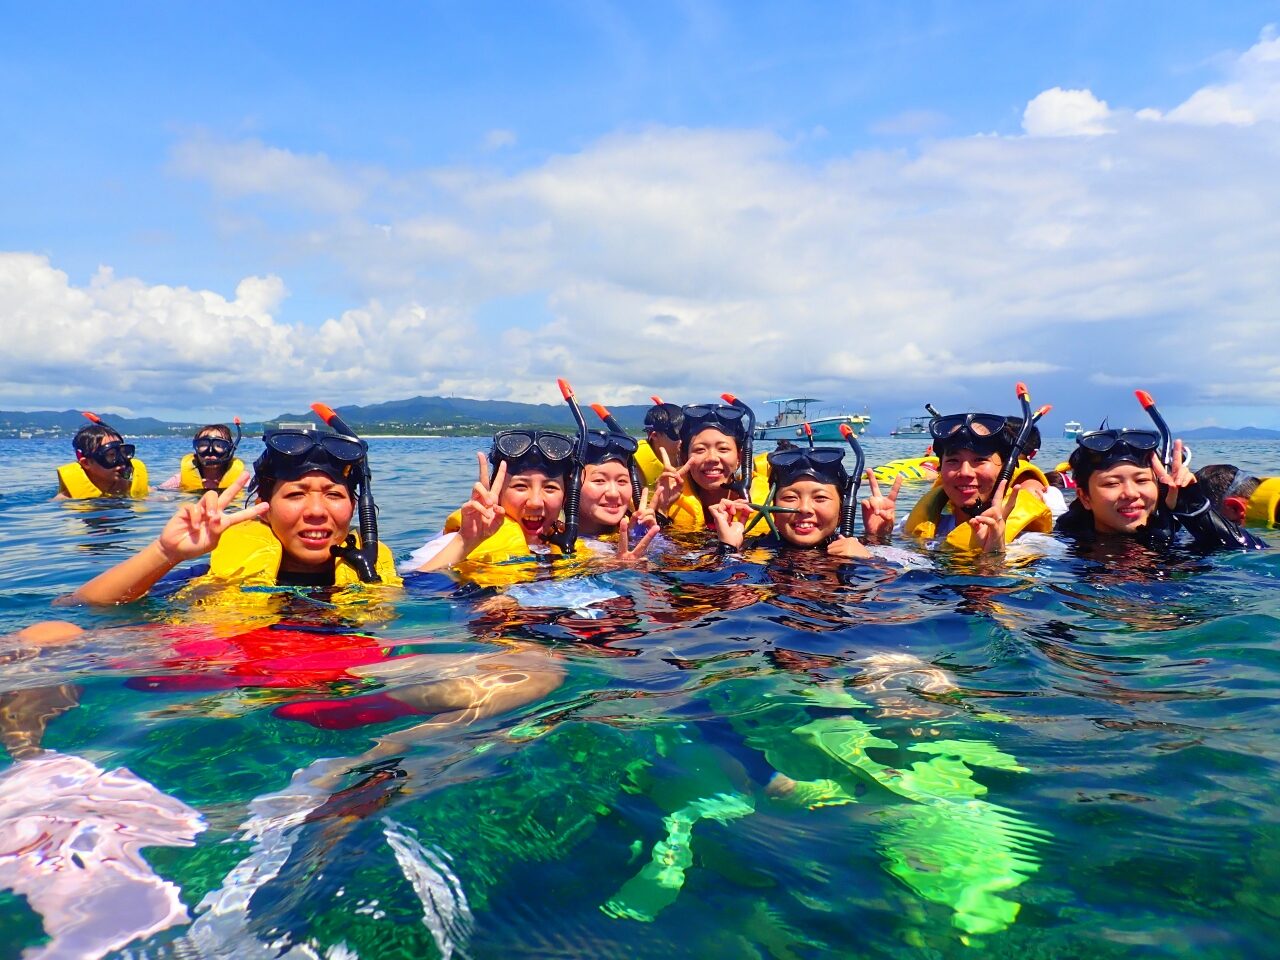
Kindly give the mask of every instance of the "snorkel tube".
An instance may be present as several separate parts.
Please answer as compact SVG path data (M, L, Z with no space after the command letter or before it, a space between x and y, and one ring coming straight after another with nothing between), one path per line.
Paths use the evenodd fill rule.
M632 487L632 503L633 509L638 509L641 495L645 485L633 454L627 467ZM619 422L603 404L593 403L590 407L602 421L612 434L624 436L630 436Z
M83 416L91 422L112 432L118 436L123 437L121 433L94 413L89 411L81 411ZM134 474L134 470L132 459L125 460L125 466L121 476L125 481L131 481Z
M1156 407L1155 401L1151 394L1140 389L1135 391L1135 396L1151 418L1160 436L1160 446L1159 453L1161 461L1167 472L1172 468L1172 435L1167 423Z
M840 537L853 537L858 502L857 497L865 465L865 456L854 430L846 423L841 423L840 432L853 451L855 459L855 467L842 501L840 523L838 533Z
M342 547L331 547L331 555L349 563L363 583L380 583L381 578L376 569L378 554L378 536L376 507L371 490L371 476L367 454L359 460L360 475L358 479L360 490L357 503L358 514L359 546L354 535L349 535ZM311 404L311 409L336 433L358 440L360 439L333 409L322 403Z
M1032 428L1039 419L1052 409L1051 405L1045 405L1033 414L1031 409L1028 389L1024 382L1018 382L1015 387L1022 409L1022 423L993 487L993 493L1012 478L1018 462L1025 449ZM975 505L971 515L977 516L991 507L992 503L984 500Z
M745 436L742 449L742 496L749 501L751 497L752 474L754 461L753 445L755 424L755 415L751 408L745 403L732 394L723 392L720 397L727 403L744 411L745 429Z
M557 545L567 554L574 555L579 525L580 492L587 445L587 426L571 387L565 379L559 377L557 384L577 424L577 446L566 495L564 509L566 521L563 534L556 538Z

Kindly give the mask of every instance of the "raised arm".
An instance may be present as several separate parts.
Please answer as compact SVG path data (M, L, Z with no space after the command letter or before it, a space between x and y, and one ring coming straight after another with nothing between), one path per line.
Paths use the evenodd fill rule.
M249 481L251 475L246 471L224 491L208 491L198 502L183 504L170 519L157 538L136 554L96 577L67 597L60 600L59 604L81 603L107 605L130 602L145 595L152 586L179 563L211 552L219 541L223 532L232 526L263 516L269 509L265 502L241 511L228 512L228 507Z

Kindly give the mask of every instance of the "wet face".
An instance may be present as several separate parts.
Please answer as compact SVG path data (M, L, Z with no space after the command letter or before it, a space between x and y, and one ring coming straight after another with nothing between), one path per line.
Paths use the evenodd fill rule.
M988 501L991 497L1002 466L1002 457L997 453L982 455L968 449L950 450L939 458L939 476L941 485L953 507L968 512L979 503Z
M722 491L732 479L740 465L741 457L736 441L731 437L712 427L708 427L693 436L690 441L686 461L692 465L688 475L691 481L703 490L710 492Z
M90 480L101 490L105 493L115 493L120 494L127 493L132 482L124 478L126 466L123 462L119 466L107 468L103 466L91 457L77 452L77 460ZM120 437L107 437L101 446L120 441Z
M1090 474L1086 488L1079 489L1077 494L1083 506L1092 512L1096 530L1101 533L1133 533L1145 524L1157 507L1159 492L1158 484L1150 467L1141 467L1135 464L1121 463L1104 470L1098 470Z
M797 513L776 515L775 522L782 538L796 546L811 547L822 543L837 531L840 518L840 495L835 485L804 478L795 481L779 489L775 499L776 506L797 509Z
M626 466L617 462L607 462L602 464L585 466L580 499L580 520L582 533L591 536L615 530L631 505L633 492L630 475Z
M323 473L313 472L295 480L277 484L271 495L266 519L283 548L282 570L293 572L309 572L326 566L331 560L330 547L342 545L348 534L354 506L350 491Z
M560 476L550 476L540 471L528 470L507 477L500 499L500 503L508 517L520 524L528 543L533 544L541 542L551 535L564 503L565 491L564 479Z

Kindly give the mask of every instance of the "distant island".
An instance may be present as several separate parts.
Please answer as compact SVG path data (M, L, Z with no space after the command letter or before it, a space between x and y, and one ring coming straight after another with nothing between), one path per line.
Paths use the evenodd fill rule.
M499 429L523 427L573 431L574 423L566 404L530 404L506 401L421 396L373 404L340 406L336 410L350 426L360 434L399 436L487 436ZM87 422L78 410L26 412L0 411L0 438L70 437ZM134 418L113 415L107 410L98 410L107 421L128 436L189 436L204 423L164 421L150 417ZM1280 431L1255 427L1239 428L1205 427L1177 433L1187 440L1280 440ZM245 433L260 434L264 428L274 428L283 423L319 423L310 411L282 413L264 421L245 422ZM649 404L611 407L610 412L629 430L640 433ZM583 408L590 426L601 426L590 410ZM235 411L228 411L222 419L228 421ZM763 411L756 411L762 421Z
M490 435L497 429L524 427L573 431L574 422L566 404L529 404L517 402L419 396L414 398L367 405L349 405L336 408L340 416L359 434L403 436L423 435L456 436ZM79 410L27 412L0 411L0 438L69 437L87 423ZM189 436L204 423L164 421L149 417L135 418L113 415L106 409L94 411L127 436ZM284 423L319 423L309 411L283 413L264 421L244 422L245 433L256 434ZM624 427L637 432L643 428L643 418L650 404L610 407L610 411ZM590 409L583 409L590 426L601 426ZM211 413L211 421L229 422L235 411L228 411L221 419Z

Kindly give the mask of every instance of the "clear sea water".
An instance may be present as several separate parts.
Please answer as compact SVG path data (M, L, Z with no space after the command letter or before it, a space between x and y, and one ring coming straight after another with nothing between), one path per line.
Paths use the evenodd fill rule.
M179 600L151 600L115 610L51 609L51 601L154 538L181 495L155 494L145 502L51 502L54 467L69 458L64 441L0 441L0 633L57 615L89 630L65 647L0 650L0 731L10 738L43 727L44 760L0 768L0 956L261 957L1253 957L1274 955L1280 926L1280 550L1245 556L1081 556L1065 549L994 566L921 555L852 566L758 555L726 560L678 548L660 564L520 587L505 598L437 576L411 578L386 620L361 625L387 647L422 653L481 651L520 641L554 652L566 679L544 699L368 760L376 739L422 719L327 731L271 714L280 702L376 693L351 681L298 688L137 689L136 677L208 675L209 663L174 659L171 627L191 615ZM402 557L429 537L469 491L476 440L391 439L371 442L383 537ZM1280 443L1199 442L1196 465L1223 460L1272 475L1280 468ZM155 484L175 469L186 441L138 440ZM870 464L919 452L909 441L867 440ZM1069 448L1059 440L1040 455L1051 464Z

